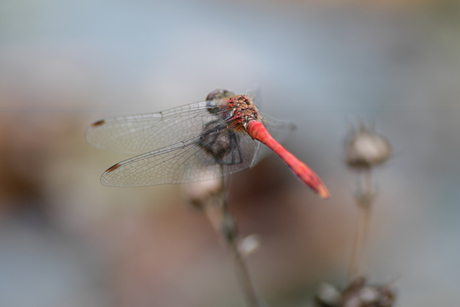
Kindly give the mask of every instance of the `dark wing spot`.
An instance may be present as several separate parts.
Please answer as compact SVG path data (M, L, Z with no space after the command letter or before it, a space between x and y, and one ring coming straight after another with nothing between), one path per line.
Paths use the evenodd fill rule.
M105 120L100 120L92 124L92 127L97 127L102 125L105 124Z
M118 163L112 166L106 170L107 174L109 172L111 172L120 167L121 165Z

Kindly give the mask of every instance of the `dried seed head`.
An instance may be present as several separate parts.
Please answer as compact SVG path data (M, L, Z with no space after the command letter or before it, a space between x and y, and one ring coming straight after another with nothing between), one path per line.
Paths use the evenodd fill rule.
M347 163L349 167L356 169L367 169L384 163L391 156L391 149L388 141L382 136L363 125L356 131L351 132L346 144L347 158Z
M190 204L197 208L202 209L208 204L212 197L221 193L222 189L222 180L219 178L215 179L205 181L192 182L184 186L186 195L188 199Z
M392 307L395 301L395 294L394 290L387 285L369 285L364 277L359 277L351 282L348 286L342 293L342 297L341 306L365 307L369 306L376 307Z
M239 242L238 247L239 252L245 257L248 256L253 253L260 247L261 243L260 237L254 234L245 237Z
M342 298L342 294L339 289L338 289L332 285L327 283L322 283L319 287L316 294L315 295L315 300L316 304L314 305L321 307L332 307L339 306L340 303Z
M396 297L395 290L388 285L369 285L364 277L358 277L358 278L350 282L346 288L342 290L340 290L329 284L323 284L317 292L315 296L315 305L319 307L391 307L394 305Z

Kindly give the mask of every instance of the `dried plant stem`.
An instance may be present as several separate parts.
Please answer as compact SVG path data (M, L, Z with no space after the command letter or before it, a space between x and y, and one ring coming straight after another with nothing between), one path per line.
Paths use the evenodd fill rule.
M358 219L358 224L354 240L351 259L348 274L348 280L349 282L355 278L363 275L362 266L366 257L368 240L370 225L372 206L377 195L372 185L372 174L370 169L360 172L358 175L357 189L354 197L357 204L359 212Z
M255 307L260 307L264 306L256 291L253 283L247 266L243 256L240 252L238 245L238 241L236 236L237 230L232 216L229 211L225 201L223 208L223 214L224 220L223 227L227 229L221 230L225 237L228 248L234 259L237 272L238 279L243 292L247 302L248 306Z
M228 249L234 260L236 268L238 280L242 290L248 307L266 307L257 293L244 258L240 251L238 244L237 227L233 217L229 210L227 188L224 176L222 182L221 190L218 196L217 206L206 206L206 214L212 226L224 239Z

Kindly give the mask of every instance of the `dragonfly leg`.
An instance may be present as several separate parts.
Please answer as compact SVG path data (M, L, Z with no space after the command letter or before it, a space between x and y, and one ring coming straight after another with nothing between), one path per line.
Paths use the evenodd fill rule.
M229 136L230 146L229 146L231 153L231 164L238 164L243 162L243 157L241 149L239 145L239 141L238 136L234 131L229 131Z

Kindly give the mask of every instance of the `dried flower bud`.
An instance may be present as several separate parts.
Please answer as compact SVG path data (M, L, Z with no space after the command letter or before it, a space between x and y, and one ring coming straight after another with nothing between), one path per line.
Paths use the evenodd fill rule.
M346 149L347 151L347 163L351 168L358 169L367 169L383 163L391 156L391 149L388 141L382 136L362 125L357 131L352 131L347 141Z
M316 294L315 295L315 305L319 307L326 307L339 306L341 299L342 295L340 291L332 285L327 283L322 283L319 287Z
M253 253L260 247L261 243L260 237L254 234L247 236L240 241L238 245L238 249L241 254L245 257Z
M395 299L395 295L393 290L387 285L370 285L366 283L366 278L360 277L350 283L347 288L343 291L342 295L342 299L341 306L366 307L366 306L379 307L392 307L394 303Z
M317 307L392 307L395 301L395 291L388 285L370 285L366 283L366 278L360 277L351 282L346 288L341 291L329 284L323 284L315 295L315 302Z
M187 197L191 205L195 206L194 207L203 209L204 206L206 206L213 196L220 193L222 188L222 181L218 178L213 180L194 182L190 183L184 186Z

